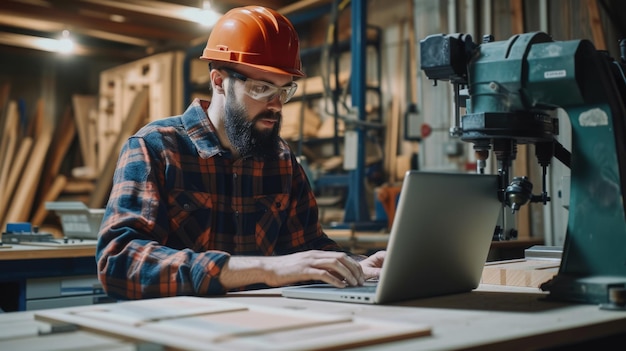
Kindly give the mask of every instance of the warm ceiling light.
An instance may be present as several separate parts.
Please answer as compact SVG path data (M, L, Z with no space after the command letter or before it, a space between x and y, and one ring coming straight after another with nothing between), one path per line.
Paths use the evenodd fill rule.
M62 35L62 37L58 40L57 47L56 51L63 54L68 54L72 52L73 52L74 47L74 43L70 36L70 32L67 30L63 30Z
M180 16L189 20L200 24L205 27L212 27L223 14L218 13L211 9L211 1L202 1L202 8L192 8L183 10L180 12Z

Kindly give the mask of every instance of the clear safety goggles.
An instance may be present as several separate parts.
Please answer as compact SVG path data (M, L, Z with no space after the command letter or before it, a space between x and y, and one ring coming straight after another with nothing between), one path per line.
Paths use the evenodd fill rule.
M244 83L244 92L249 96L257 101L268 102L278 96L282 104L284 104L292 98L297 89L297 85L294 81L288 85L280 87L268 82L253 79L228 68L223 67L218 69L220 69L226 72L231 77L240 80Z

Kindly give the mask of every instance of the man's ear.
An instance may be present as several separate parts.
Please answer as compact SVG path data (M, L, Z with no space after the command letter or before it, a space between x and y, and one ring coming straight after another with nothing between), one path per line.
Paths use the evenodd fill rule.
M223 87L224 82L224 78L218 70L214 69L210 71L210 75L213 88L217 94L224 94L224 85Z

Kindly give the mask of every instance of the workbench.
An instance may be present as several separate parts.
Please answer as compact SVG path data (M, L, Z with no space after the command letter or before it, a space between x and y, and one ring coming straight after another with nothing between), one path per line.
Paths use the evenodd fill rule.
M5 311L26 311L28 297L27 288L31 283L50 287L53 281L65 278L86 280L90 277L96 278L95 247L95 240L92 243L88 242L64 245L59 244L46 246L34 245L4 244L0 251L0 303L0 307Z
M502 286L481 284L478 289L468 293L429 298L382 306L290 299L282 297L278 288L229 294L223 297L195 298L192 302L186 301L182 306L192 309L194 300L199 307L206 303L221 305L233 303L292 316L325 315L330 317L374 321L380 325L399 324L416 328L427 328L429 333L377 341L351 340L349 344L337 345L335 349L404 351L409 350L603 350L621 350L626 336L626 311L603 310L594 305L564 303L544 300L545 294L535 288ZM150 336L142 326L120 328L120 321L113 323L100 320L104 327L97 327L96 317L85 314L84 321L66 325L44 318L57 315L75 318L88 308L97 313L106 309L106 305L80 306L74 308L19 312L0 314L0 349L13 350L31 349L62 350L70 348L77 350L107 349L134 350L147 344L154 350L170 349L172 345L191 345L215 331L209 330L184 336L172 331L158 334L151 340L142 340ZM282 331L281 335L264 336L254 333L227 334L228 338L202 344L202 349L223 349L230 342L247 339L250 347L258 344L260 350L272 340L272 350L284 349L285 343L294 342L298 345L307 345L306 349L319 348L327 340L343 335L341 324L334 324L332 330L327 328L325 333L313 333L321 327L312 326L309 331L296 328ZM275 319L246 323L262 329L264 324L273 324ZM168 298L151 301L157 306L168 306ZM298 340L286 339L286 335L297 335ZM186 326L180 333L189 332L189 321ZM347 336L355 331L344 329ZM140 301L132 301L134 307ZM167 349L162 343L169 343Z
M85 285L87 279L91 279L94 283L94 289L98 290L96 286L95 241L70 245L50 245L46 246L6 244L0 248L0 308L5 311L22 311L33 308L39 308L43 305L51 305L40 292L34 295L28 293L29 287L32 293L35 282L38 290L48 289L52 286L61 284L72 285L72 289L77 290L76 285ZM329 230L328 235L342 245L350 248L356 252L366 253L385 248L388 239L389 233L356 232L349 230ZM523 249L543 242L540 238L531 240L512 240L504 242L492 242L487 261L497 261L523 257ZM84 291L83 301L78 301L76 296L66 298L66 305L91 303L90 299L106 299L101 291L88 292ZM39 299L39 306L34 303L34 298ZM62 300L56 299L57 305ZM60 281L65 278L65 283Z

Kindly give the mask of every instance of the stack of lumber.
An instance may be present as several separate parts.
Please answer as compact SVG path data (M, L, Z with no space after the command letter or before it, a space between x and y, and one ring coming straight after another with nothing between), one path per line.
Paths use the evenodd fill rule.
M542 283L546 282L553 278L558 272L560 264L560 259L549 260L547 259L539 259L535 260L529 259L513 259L515 260L487 262L483 270L481 281L482 284L504 285L510 286L533 287L540 287Z
M121 132L117 137L116 149L112 151L105 169L96 169L96 128L95 117L97 110L97 97L74 95L72 104L67 107L60 119L46 118L43 100L39 100L35 106L19 106L18 102L10 98L10 84L5 84L0 87L0 155L4 155L0 160L0 219L1 231L5 231L7 223L20 222L29 222L45 231L61 236L59 220L46 211L45 203L51 201L81 201L93 207L104 207L110 188L117 156L122 143L145 121L148 109L148 98L147 89L142 90L135 98ZM71 149L75 142L79 142L80 156L75 159ZM34 110L33 116L26 116L25 110ZM68 159L75 162L68 169Z
M3 156L0 171L0 222L4 231L7 222L22 222L29 221L33 208L37 207L36 196L48 151L49 152L52 139L51 127L45 124L43 101L39 100L36 105L34 115L28 121L20 117L17 102L9 99L9 87L6 83L2 88L2 111L4 112L0 121L2 137L2 142L0 152Z

